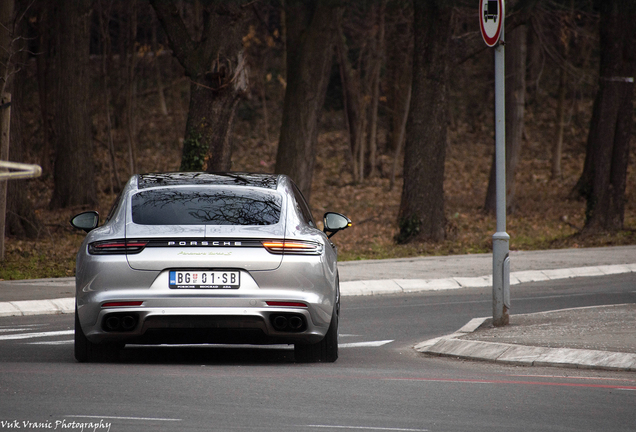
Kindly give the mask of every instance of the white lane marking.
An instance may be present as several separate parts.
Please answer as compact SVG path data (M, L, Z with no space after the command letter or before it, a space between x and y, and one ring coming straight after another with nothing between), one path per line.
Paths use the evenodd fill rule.
M70 335L74 334L74 330L64 330L62 331L41 332L33 333L27 333L6 335L0 336L0 340L11 340L24 339L44 337L59 336L66 335Z
M25 327L23 328L0 328L0 333L8 333L13 332L28 331L33 329Z
M33 328L38 327L44 327L48 325L49 324L23 324L18 327L17 328L13 326L0 326L0 332L22 331L27 330L33 330Z
M144 344L126 344L127 347L144 348L214 348L225 349L223 348L252 349L266 349L270 350L275 349L290 349L294 347L287 344L258 345L240 344L222 344L205 343L201 344L156 344L152 345Z
M33 333L16 334L0 336L0 340L12 340L45 337L68 335L74 334L74 330L65 330L63 331L57 331ZM353 342L354 343L340 343L338 348L374 347L379 347L393 342L395 340L383 340L381 341ZM225 345L203 344L203 346L211 346L219 348L224 348L228 347L237 348L256 348L279 349L288 349L289 345L269 345L265 346L251 345ZM71 343L75 342L72 340L67 341L37 342L29 343L31 344L54 345ZM178 344L176 345L160 345L158 346L175 347L192 347L193 345L182 344ZM195 346L200 346L202 345L194 345Z
M49 324L40 323L36 323L34 324L21 324L20 327L39 327L46 326ZM12 326L8 325L2 325L0 328L12 328Z
M33 345L60 345L73 344L75 340L66 340L62 341L55 341L35 342L30 342L26 344Z
M127 346L144 348L142 347L160 347L173 348L186 347L190 348L195 347L199 347L203 348L208 347L213 348L252 349L265 349L269 350L278 349L283 349L288 350L292 348L292 346L287 344L263 345L228 344L169 344L147 345L128 344ZM379 347L385 345L394 341L395 340L384 340L380 341L371 341L347 343L339 343L339 348L371 347Z
M394 341L395 340L382 340L384 341L380 341L358 342L350 343L338 344L339 349L340 348L344 348L365 347L379 347L385 345Z
M175 422L182 421L182 419L166 418L161 418L139 417L115 416L107 416L85 415L66 415L62 417L79 418L107 419L124 420L154 421L162 421Z
M354 426L332 425L304 425L299 427L318 428L331 428L340 429L361 430L359 429L367 430L394 431L417 432L428 432L428 429L421 429L399 428L376 427L366 426Z

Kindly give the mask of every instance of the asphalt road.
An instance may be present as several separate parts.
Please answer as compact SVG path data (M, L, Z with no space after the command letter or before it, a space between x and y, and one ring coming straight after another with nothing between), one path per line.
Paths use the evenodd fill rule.
M117 364L77 364L72 353L73 315L0 318L0 430L169 431L454 431L631 431L636 430L636 375L630 373L505 366L423 356L411 349L415 343L455 331L472 318L491 314L490 289L468 289L449 292L343 298L340 359L334 364L294 364L293 351L285 347L254 348L242 347L128 347ZM623 275L528 284L515 286L511 296L514 314L562 308L631 302L636 301L636 274Z

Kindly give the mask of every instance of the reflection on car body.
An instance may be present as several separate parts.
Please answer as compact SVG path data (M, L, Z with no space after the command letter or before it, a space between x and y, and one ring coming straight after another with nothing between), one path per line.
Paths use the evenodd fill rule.
M337 213L325 213L324 231L318 230L306 202L295 184L285 175L221 173L164 173L132 176L116 201L104 225L97 227L99 218L96 212L85 212L73 218L70 224L88 233L77 255L76 292L75 355L78 361L94 361L110 358L126 344L159 344L210 343L293 344L296 361L335 361L338 356L338 323L340 304L336 249L328 237L352 224L349 219Z

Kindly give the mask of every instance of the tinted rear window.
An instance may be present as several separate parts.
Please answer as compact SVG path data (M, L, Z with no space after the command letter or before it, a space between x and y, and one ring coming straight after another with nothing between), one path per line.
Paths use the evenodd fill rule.
M171 188L169 189L154 189L139 192L132 197L132 217L134 223L145 225L268 225L279 223L282 199L278 193L261 192L248 189L243 190L237 189L220 191L182 188Z

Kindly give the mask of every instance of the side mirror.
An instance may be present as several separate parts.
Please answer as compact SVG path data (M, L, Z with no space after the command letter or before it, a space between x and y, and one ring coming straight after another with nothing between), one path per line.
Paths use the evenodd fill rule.
M323 217L324 233L328 234L328 238L330 238L337 232L347 228L351 226L352 224L351 220L347 217L341 214L333 212L326 212Z
M73 227L76 228L81 229L88 233L89 232L97 227L99 223L99 216L98 212L94 211L88 211L79 214L73 217L70 222Z

